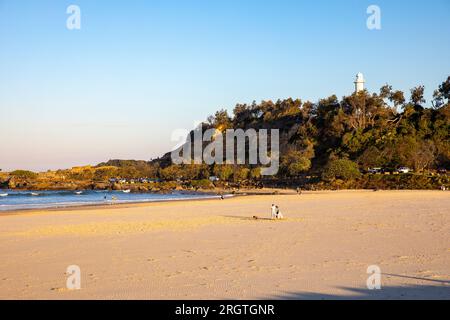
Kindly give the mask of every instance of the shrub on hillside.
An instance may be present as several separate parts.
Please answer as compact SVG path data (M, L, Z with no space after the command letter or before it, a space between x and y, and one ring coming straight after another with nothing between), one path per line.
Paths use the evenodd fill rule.
M191 181L191 184L193 188L198 189L210 189L214 187L214 185L210 180L206 179L201 179L203 180L197 180Z
M25 179L33 179L37 178L38 174L34 172L25 170L16 170L10 173L10 175L14 177Z

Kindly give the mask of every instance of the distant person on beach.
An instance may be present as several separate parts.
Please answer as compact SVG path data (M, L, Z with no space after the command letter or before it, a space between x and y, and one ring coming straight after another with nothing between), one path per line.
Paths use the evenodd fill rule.
M302 194L302 192L301 188L297 187L296 190L297 194L300 195Z
M277 206L274 205L276 204L272 204L271 209L271 219L275 219L277 215Z
M278 206L276 206L276 219L283 219L283 215L282 214L280 211Z

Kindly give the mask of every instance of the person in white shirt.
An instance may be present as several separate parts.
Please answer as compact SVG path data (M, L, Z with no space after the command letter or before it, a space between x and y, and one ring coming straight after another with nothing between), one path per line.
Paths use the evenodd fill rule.
M277 215L277 206L274 205L276 204L272 204L271 209L271 219L276 219Z

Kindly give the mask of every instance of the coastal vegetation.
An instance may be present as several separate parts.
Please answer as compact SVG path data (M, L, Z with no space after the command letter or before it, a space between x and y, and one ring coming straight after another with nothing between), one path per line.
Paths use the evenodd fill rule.
M339 99L334 95L313 102L290 98L283 100L236 105L231 116L226 110L219 110L204 123L203 130L215 128L223 132L226 128L255 129L280 129L280 168L276 176L262 177L259 166L247 164L239 165L172 164L169 152L160 158L149 161L123 160L112 160L96 165L39 173L20 170L8 173L0 172L0 188L57 189L105 188L117 189L128 188L138 191L159 191L177 188L186 189L238 188L245 187L278 186L324 189L348 188L431 189L450 186L447 171L450 165L450 76L434 91L432 100L427 104L424 86L418 86L410 90L409 101L405 97L405 93L385 84L378 93L370 93L366 90ZM409 167L411 172L398 171L399 167Z

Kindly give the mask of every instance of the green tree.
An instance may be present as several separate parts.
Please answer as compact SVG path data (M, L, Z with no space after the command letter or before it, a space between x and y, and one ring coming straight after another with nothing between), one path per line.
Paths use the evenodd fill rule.
M411 89L411 97L410 99L412 103L416 105L420 105L426 102L424 98L424 93L425 87L423 86L418 86Z
M95 169L94 175L93 178L96 181L104 181L117 176L119 169L116 167L108 166L110 167L102 167Z
M221 109L223 110L218 111L212 116L208 117L208 121L211 126L220 130L224 130L232 127L232 121L228 114L227 110Z
M255 180L259 179L261 176L261 168L257 167L258 168L253 168L251 169L249 174L249 178Z
M303 152L295 150L290 150L282 157L281 166L281 171L284 175L293 177L297 176L303 172L307 171L311 166L311 161L309 157Z
M213 171L214 175L218 177L220 180L225 181L229 181L233 175L234 171L234 169L232 165L215 165Z
M173 181L179 178L182 178L181 170L179 165L171 165L161 170L160 173L162 179L170 181Z
M368 168L375 167L380 167L384 165L385 164L382 152L375 146L369 146L362 154L358 159L359 164L365 169L367 170Z
M330 161L325 168L322 174L322 178L329 181L336 179L348 180L355 179L361 176L361 174L358 168L357 164L350 160L346 159L336 159Z
M240 182L249 178L250 170L250 169L244 166L236 166L234 170L233 177L236 182Z

